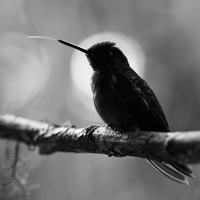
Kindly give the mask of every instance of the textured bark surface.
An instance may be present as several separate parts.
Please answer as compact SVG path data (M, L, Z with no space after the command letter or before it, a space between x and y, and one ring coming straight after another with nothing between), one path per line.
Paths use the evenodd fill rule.
M172 132L168 133L160 132L147 132L143 131L127 132L119 132L96 125L91 125L85 128L76 129L72 126L65 127L26 119L10 115L0 115L0 138L19 141L31 146L33 145L38 147L40 154L51 154L55 152L64 152L87 153L94 153L105 154L109 156L123 157L126 156L132 156L161 161L163 160L168 161L175 161L181 163L200 163L200 131L180 132Z

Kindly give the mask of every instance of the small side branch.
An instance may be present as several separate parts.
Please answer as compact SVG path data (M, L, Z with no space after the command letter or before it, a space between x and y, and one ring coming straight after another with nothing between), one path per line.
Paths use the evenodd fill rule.
M0 138L19 141L31 146L33 145L38 147L40 154L51 154L57 152L93 153L104 154L110 156L122 157L125 156L132 156L151 159L161 161L173 161L181 163L200 163L200 131L180 132L172 132L168 133L160 132L148 132L144 131L126 132L120 132L107 128L101 127L97 125L92 125L88 127L77 129L71 126L66 127L49 124L42 122L34 121L10 115L0 115Z

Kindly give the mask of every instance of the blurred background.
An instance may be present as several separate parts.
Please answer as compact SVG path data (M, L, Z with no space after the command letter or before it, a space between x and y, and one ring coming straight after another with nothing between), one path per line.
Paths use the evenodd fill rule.
M32 1L18 0L0 0L0 114L8 113L36 120L47 120L51 123L61 124L68 120L78 127L83 127L94 123L104 125L94 109L90 84L91 70L84 55L70 48L55 42L41 39L27 39L26 35L40 35L64 39L86 48L100 41L111 41L116 42L118 47L126 54L131 65L148 83L155 92L165 112L172 131L200 130L200 23L200 0L122 0L56 0L36 0ZM200 165L193 166L196 179L190 181L189 187L175 183L167 179L155 170L144 160L137 158L109 158L105 155L73 154L56 153L50 156L39 156L37 151L29 151L25 146L21 153L26 157L30 157L29 165L30 169L29 181L40 185L32 194L29 199L46 200L64 200L78 199L85 200L129 200L133 199L140 200L166 200L170 199L195 200L200 198ZM0 142L2 149L4 144Z

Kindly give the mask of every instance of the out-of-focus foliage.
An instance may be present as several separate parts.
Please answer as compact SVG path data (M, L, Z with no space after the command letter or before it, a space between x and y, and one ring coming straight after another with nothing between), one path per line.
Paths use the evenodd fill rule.
M122 35L137 43L145 59L143 76L155 92L163 107L172 130L191 130L200 129L200 92L199 88L200 82L200 28L199 24L200 12L200 2L196 0L138 0L134 1L126 0L110 0L106 1L98 0L69 0L65 1L41 0L28 1L22 0L0 0L0 112L16 114L25 117L40 120L48 120L53 123L61 123L68 120L80 127L93 123L104 125L94 110L91 111L86 101L79 100L85 96L80 96L75 83L70 65L73 52L74 50L50 41L26 39L25 35L41 35L65 39L77 44L96 34L110 32ZM30 181L40 184L40 189L32 193L32 199L61 199L75 199L90 200L107 199L124 200L135 199L140 200L163 199L180 199L184 200L200 198L200 187L199 166L193 166L197 179L190 181L190 186L186 187L172 182L157 172L142 160L134 158L109 158L99 155L58 154L47 157L42 157L32 152L32 158L30 162ZM24 155L31 154L27 149L23 148ZM76 73L81 79L81 74Z
M27 164L27 159L23 159L20 155L20 144L19 142L7 141L6 144L6 148L4 148L4 150L2 154L4 154L4 158L3 163L1 160L0 171L0 199L8 199L6 200L15 199L24 199L22 200L28 199L31 194L33 190L37 189L39 185L37 184L30 184L28 183L29 173L29 168Z

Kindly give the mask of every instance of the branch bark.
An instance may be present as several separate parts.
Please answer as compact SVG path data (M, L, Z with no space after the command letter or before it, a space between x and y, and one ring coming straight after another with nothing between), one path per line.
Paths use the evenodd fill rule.
M38 146L40 154L51 154L57 152L93 153L104 154L110 156L122 157L127 156L132 156L161 161L173 161L181 163L188 163L192 164L200 162L200 131L178 132L172 132L168 133L160 132L152 132L140 131L138 130L134 132L120 132L107 128L101 127L97 125L91 125L85 128L80 128L78 129L72 126L65 127L26 119L10 115L0 115L0 138L19 141L32 146Z

